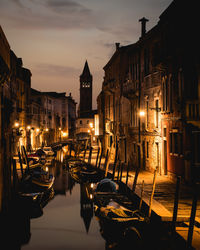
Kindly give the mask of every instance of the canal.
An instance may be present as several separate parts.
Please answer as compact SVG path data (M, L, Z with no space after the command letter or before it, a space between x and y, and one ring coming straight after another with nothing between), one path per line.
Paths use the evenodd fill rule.
M94 207L93 198L88 195L88 184L80 184L75 182L71 177L68 171L64 166L63 161L64 155L64 151L62 150L57 152L56 158L48 165L49 171L53 174L55 178L53 186L47 193L45 197L42 201L42 208L32 206L28 207L14 202L8 212L0 216L1 244L3 250L84 250L88 249L95 250L106 250L111 249L115 250L144 249L178 249L175 242L171 242L171 237L168 231L163 231L160 222L155 225L149 224L145 230L146 237L141 246L141 242L135 236L138 234L133 230L127 231L127 239L119 241L117 245L109 243L103 235L101 224L94 213ZM112 236L118 234L118 229L114 232L112 227L112 232L108 232ZM181 244L182 250L185 247Z
M8 214L4 215L0 222L1 232L3 232L1 239L1 243L6 245L6 247L2 249L25 250L47 250L54 249L58 250L71 249L78 249L82 250L86 249L99 250L105 249L105 241L101 236L98 222L95 216L94 217L93 203L86 198L84 187L72 180L67 170L63 168L63 151L59 151L55 160L52 161L52 165L47 166L55 177L54 184L46 200L42 212L36 209L31 212L31 215L20 206L15 205ZM3 239L7 242L2 243Z

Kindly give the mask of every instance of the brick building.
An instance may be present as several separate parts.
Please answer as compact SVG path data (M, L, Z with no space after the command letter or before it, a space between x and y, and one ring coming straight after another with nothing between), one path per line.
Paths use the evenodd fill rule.
M147 18L140 19L141 25L141 36L136 43L125 46L120 46L116 43L116 51L104 68L105 74L102 90L98 98L98 106L103 142L104 150L111 147L112 142L119 141L120 157L126 164L128 161L134 166L139 166L144 169L152 171L157 167L160 174L172 176L180 175L187 181L191 181L199 170L200 160L198 152L200 143L199 129L200 125L199 101L200 101L200 59L199 39L197 34L198 24L197 3L193 0L189 5L187 1L174 0L170 5L160 16L158 24L146 33L146 26ZM190 19L185 18L188 12L193 13Z

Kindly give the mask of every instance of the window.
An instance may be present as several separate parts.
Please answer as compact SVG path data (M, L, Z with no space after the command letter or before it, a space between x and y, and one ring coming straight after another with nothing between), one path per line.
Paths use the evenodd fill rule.
M159 100L156 100L155 103L155 110L156 108L155 112L156 110L155 114L156 118L155 116L155 124L156 128L158 128L159 118L159 112L158 114L159 110Z
M167 135L167 128L164 128L163 131L163 137L166 137Z
M168 109L168 82L166 78L164 78L163 81L162 85L163 95L163 111L167 111Z
M169 108L172 113L173 107L173 82L172 77L170 77L169 82L169 91L170 89L169 98Z
M80 120L80 124L82 124L82 120Z
M89 120L87 120L87 124L89 124Z
M147 154L146 155L148 159L149 157L149 142L146 142L146 146Z
M147 99L146 104L146 126L148 129L149 125L149 102Z
M177 154L178 154L182 155L183 153L183 137L182 133L176 132L171 132L170 135L170 153Z

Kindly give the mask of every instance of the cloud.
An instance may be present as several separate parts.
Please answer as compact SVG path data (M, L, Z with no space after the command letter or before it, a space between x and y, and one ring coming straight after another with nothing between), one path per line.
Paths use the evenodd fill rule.
M76 75L79 76L81 72L81 70L77 68L75 68L68 66L64 66L53 64L39 63L34 66L33 71L38 74L43 75L58 77L57 76L63 77L67 77L72 75Z
M79 3L75 1L71 0L25 0L12 0L8 3L6 3L6 0L0 0L0 13L1 17L9 22L13 26L20 29L34 29L38 30L49 29L63 29L67 30L72 29L96 29L98 26L99 21L94 12L94 10L90 9Z
M80 15L80 13L85 14L90 14L91 12L92 11L79 3L69 0L47 0L45 4L48 7L52 10L62 14L71 13L69 14L73 13L73 14L78 12Z

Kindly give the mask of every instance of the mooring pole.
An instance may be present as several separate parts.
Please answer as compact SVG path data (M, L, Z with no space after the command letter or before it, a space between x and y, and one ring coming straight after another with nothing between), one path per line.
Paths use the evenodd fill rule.
M20 150L18 150L18 154L20 166L22 179L24 178L23 167L22 161L21 157Z
M123 175L124 163L121 164L120 175L120 183Z
M118 144L116 141L116 145L115 156L113 168L112 179L114 179L116 167L118 156Z
M178 205L180 190L180 183L181 177L179 176L177 177L176 188L175 192L174 207L173 212L172 227L172 232L174 233L176 229L177 214L178 212Z
M88 161L89 164L91 164L92 151L93 149L91 145L89 152Z
M137 181L140 169L140 168L141 167L137 166L135 173L133 184L133 189L132 187L133 192L135 192L136 184L137 186Z
M119 160L118 166L118 170L117 181L119 181L119 178L121 166L121 161Z
M104 165L104 171L106 168L107 163L108 159L108 156L109 150L107 148L106 155Z
M152 192L150 197L149 206L149 214L148 212L149 219L151 215L151 213L152 203L155 190L156 178L158 168L157 166L154 172L153 184L152 188Z
M26 150L24 146L22 146L22 149L25 157L25 161L27 166L28 172L30 171L28 158L26 152Z
M128 184L129 173L130 167L130 162L128 162L127 169L126 182L126 187Z
M191 215L190 218L189 227L187 241L187 247L190 248L191 248L192 244L193 234L195 219L197 206L198 190L198 185L194 185L194 187L193 192L194 190L193 199L191 211Z
M144 186L144 179L142 182L141 195L140 199L139 210L141 210L143 200Z
M98 149L97 154L95 167L97 168L98 160L100 151L100 147L98 147Z
M98 168L101 168L101 162L103 154L103 148L101 146L101 151L98 165Z

